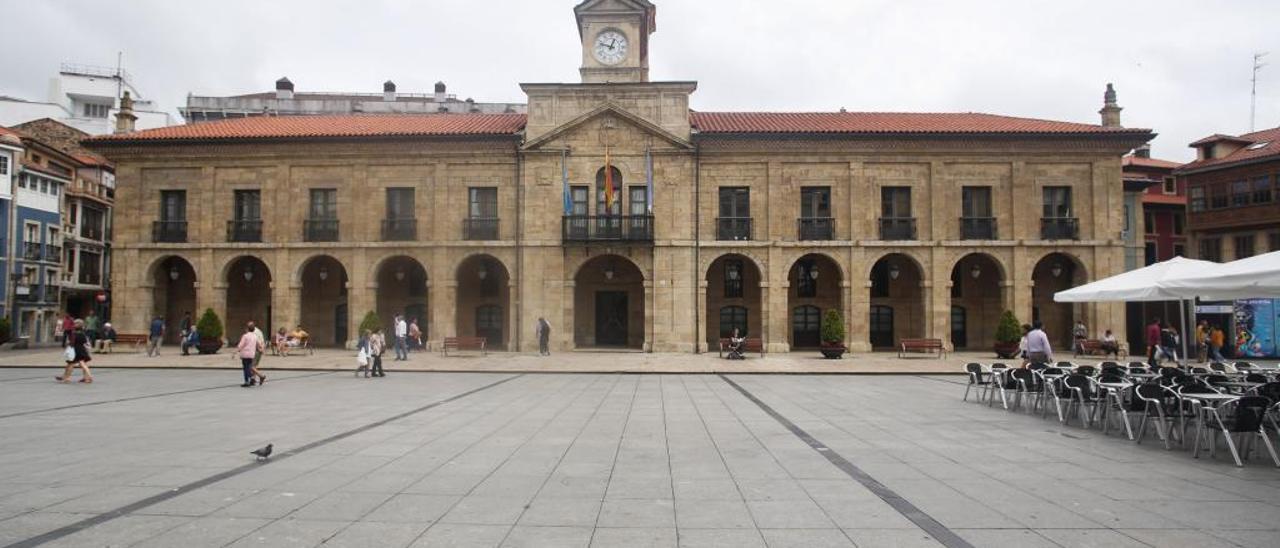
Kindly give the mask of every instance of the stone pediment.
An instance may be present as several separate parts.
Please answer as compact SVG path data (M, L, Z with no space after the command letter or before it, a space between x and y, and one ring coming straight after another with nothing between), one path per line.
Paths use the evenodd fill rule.
M614 131L630 131L654 137L668 143L675 149L692 149L692 144L689 140L674 134L615 104L606 103L571 120L523 145L523 150L536 150L553 142L567 140L571 136L602 128L610 120L615 122ZM631 139L624 139L620 134L618 142Z

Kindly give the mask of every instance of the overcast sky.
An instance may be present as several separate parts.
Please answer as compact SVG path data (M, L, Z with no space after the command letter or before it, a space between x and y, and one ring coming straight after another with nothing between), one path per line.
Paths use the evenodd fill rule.
M697 110L872 111L974 111L1098 124L1104 83L1116 84L1124 125L1157 130L1155 156L1186 161L1194 154L1185 144L1208 134L1248 132L1252 53L1274 51L1258 80L1257 128L1280 126L1280 0L1236 0L1225 2L1154 0L1102 1L658 0L657 31L651 42L651 80L698 80L691 106ZM225 95L271 90L275 79L287 75L300 91L380 92L383 80L394 80L402 92L426 92L437 79L447 82L451 93L484 101L524 101L518 82L576 82L580 53L571 0L297 0L220 0L216 2L157 0L0 0L12 44L0 58L0 94L42 100L60 62L114 65L119 50L141 93L173 113L188 94Z

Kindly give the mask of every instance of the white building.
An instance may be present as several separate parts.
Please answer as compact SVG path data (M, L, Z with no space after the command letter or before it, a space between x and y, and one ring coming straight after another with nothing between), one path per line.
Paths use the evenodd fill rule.
M119 107L119 97L127 90L134 99L134 113L137 117L136 129L148 129L174 125L177 121L134 88L130 74L122 69L74 64L63 64L57 77L50 79L48 94L43 102L10 97L0 97L0 126L11 126L42 118L54 119L93 135L109 134L113 132Z

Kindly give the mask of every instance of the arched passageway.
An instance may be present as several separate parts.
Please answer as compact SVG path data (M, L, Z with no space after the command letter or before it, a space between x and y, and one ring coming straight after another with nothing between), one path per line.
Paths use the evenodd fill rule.
M894 253L881 258L873 265L870 275L871 286L870 293L869 341L873 349L890 349L895 347L900 340L910 338L922 338L926 331L925 297L922 285L924 272L916 260L905 254Z
M790 321L788 332L788 341L791 349L817 348L820 344L820 329L822 316L829 309L841 310L842 318L846 318L842 306L842 276L838 265L829 257L819 254L808 254L797 259L789 270L788 306Z
M301 273L300 317L303 328L309 333L312 343L317 346L344 346L349 338L348 327L349 318L348 297L348 276L345 267L335 258L325 255L321 255L308 260Z
M384 332L391 341L394 337L394 317L399 314L404 316L407 323L417 319L420 331L427 334L428 308L427 275L424 266L413 258L405 256L395 256L382 261L376 273L377 288L375 299L375 309L383 325Z
M226 270L226 304L225 331L230 339L242 331L244 325L251 320L267 335L277 328L272 322L272 275L266 264L255 256L243 256L234 260Z
M1056 252L1047 255L1037 262L1032 275L1033 284L1032 293L1033 312L1032 319L1042 322L1046 333L1055 349L1064 352L1070 351L1072 344L1072 327L1077 319L1083 320L1083 305L1079 303L1062 303L1054 301L1053 294L1085 283L1088 278L1084 267L1073 257L1064 253Z
M760 338L764 336L762 327L761 274L754 261L747 257L737 254L726 254L714 260L706 272L706 341L709 348L717 348L719 338L728 338L736 328L741 336Z
M195 287L197 280L195 269L186 259L178 256L169 256L156 265L152 273L154 286L152 314L163 319L166 327L164 341L171 344L179 342L181 335L181 324L185 316L190 314L193 326L198 319L201 311L196 310L196 291ZM149 319L145 324L150 325Z
M460 264L456 273L457 290L456 305L456 331L459 336L485 337L487 348L506 349L510 338L510 277L507 269L501 261L489 255L473 255Z
M1004 273L998 262L990 256L982 253L973 253L963 257L954 265L951 275L951 303L950 338L955 349L974 349L989 348L995 341L994 334L1001 315L1007 306L1003 301Z
M635 264L628 259L617 255L601 255L588 261L580 267L575 275L574 298L574 341L576 347L628 348L643 349L645 341L645 295L643 274Z

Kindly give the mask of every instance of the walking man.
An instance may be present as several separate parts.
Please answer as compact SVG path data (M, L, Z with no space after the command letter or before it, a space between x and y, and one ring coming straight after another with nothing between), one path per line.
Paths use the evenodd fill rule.
M1147 348L1148 364L1153 367L1159 367L1159 361L1158 350L1161 340L1161 334L1160 317L1156 316L1152 321L1145 329Z
M549 342L551 327L548 321L543 317L539 317L536 323L535 332L539 346L539 356L549 356Z
M396 360L399 361L407 360L407 345L408 326L402 315L395 315L395 344Z
M156 315L151 322L149 334L149 342L147 352L147 357L158 357L162 339L165 329L164 320L160 317Z
M260 373L258 367L264 352L266 343L264 333L256 326L255 322L251 320L247 324L250 331L255 337L257 341L257 345L251 369L252 374L258 384L265 384L266 377ZM251 383L255 382L251 379Z
M1032 330L1027 334L1027 343L1028 361L1031 363L1042 363L1047 364L1052 362L1053 358L1051 345L1040 321L1035 321L1032 326Z

